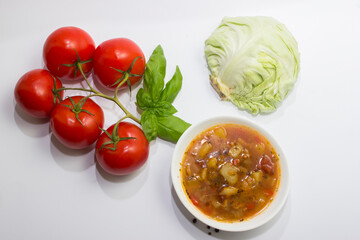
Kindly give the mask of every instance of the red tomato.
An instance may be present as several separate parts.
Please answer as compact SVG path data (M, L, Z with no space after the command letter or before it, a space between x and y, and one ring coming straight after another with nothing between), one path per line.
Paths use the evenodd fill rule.
M256 204L254 202L250 202L246 204L246 206L247 210L251 210L255 208Z
M269 156L265 154L265 155L262 156L259 161L260 169L269 174L274 174L275 167L275 163L273 161Z
M272 196L274 193L271 189L267 188L265 190L264 188L264 193L269 196Z
M102 109L92 100L90 98L86 99L81 111L75 107L73 105L69 97L63 101L56 105L51 115L50 124L51 129L54 135L61 143L70 148L75 149L81 149L89 146L95 142L101 133L100 127L102 129L104 122L104 114ZM74 102L76 106L83 97L83 96L73 96L71 98ZM76 112L78 112L79 121L76 117ZM74 111L69 107L74 107Z
M96 158L100 166L107 172L113 175L124 175L129 174L135 171L145 164L149 154L149 143L141 129L135 125L131 123L125 122L120 122L118 127L117 136L120 138L125 138L132 137L136 139L131 139L121 140L117 142L116 146L116 150L108 149L114 147L114 143L102 145L112 140L105 132L101 134L96 144ZM107 131L111 136L115 125L113 125L107 129Z
M129 79L131 84L132 85L139 81L144 73L145 69L145 57L142 51L136 43L131 40L124 38L117 38L108 40L102 43L96 48L94 56L94 78L106 88L110 90L115 90L117 85L116 82L123 77L123 73L116 70L127 71L131 70ZM121 88L128 87L126 83L121 86ZM131 66L134 61L133 67ZM111 85L116 84L113 86Z
M45 118L49 117L54 107L54 86L56 80L56 89L61 88L62 84L59 80L52 76L47 70L41 69L36 69L28 72L23 75L19 80L16 85L14 92L15 98L18 105L23 111L32 116L38 118ZM63 91L59 91L59 97L62 98L63 96ZM56 102L60 101L57 97Z
M43 48L43 57L45 65L49 71L61 80L74 80L74 75L76 80L82 80L83 78L80 71L74 66L69 67L61 64L73 64L78 61L77 52L81 61L88 61L92 59L95 49L95 43L89 34L80 28L74 27L63 27L56 30L48 36ZM86 76L90 75L92 68L92 61L82 64L82 69Z
M193 196L190 196L190 198L192 202L195 206L199 206L199 201L197 200L198 199Z

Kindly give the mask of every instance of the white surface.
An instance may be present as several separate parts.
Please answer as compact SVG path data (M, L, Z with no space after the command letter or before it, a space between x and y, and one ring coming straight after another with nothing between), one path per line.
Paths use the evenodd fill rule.
M359 170L360 166L359 141L360 127L359 123L360 113L359 105L360 81L358 72L360 67L360 0L324 1L265 1L214 0L180 1L71 1L39 1L0 0L0 28L1 104L0 127L2 156L0 162L0 239L8 240L17 239L208 239L360 239L358 218L360 211ZM158 43L162 44L168 63L168 75L171 76L178 64L184 76L183 87L174 104L179 111L177 115L192 123L221 114L232 114L246 117L260 124L278 140L287 156L291 173L291 189L288 200L280 214L270 222L258 229L242 233L215 232L198 223L193 225L191 215L181 206L174 193L170 179L170 166L174 145L160 140L152 141L150 156L146 165L135 175L123 178L113 178L99 172L94 163L93 150L81 151L66 150L51 136L47 122L31 120L19 111L14 101L13 90L17 81L25 72L42 66L42 46L47 36L56 28L69 25L78 26L88 31L97 44L111 38L124 36L132 39L138 43L148 58ZM205 40L220 22L223 16L260 15L272 16L285 24L297 39L301 55L301 66L300 77L293 90L278 110L272 114L255 116L238 110L230 103L219 101L208 80L208 72L203 52ZM110 112L114 105L106 104L107 127L122 114ZM132 106L135 99L134 93L126 106ZM124 102L128 101L128 93L121 96Z
M289 170L286 156L281 147L271 134L254 122L246 118L232 115L233 116L219 116L203 120L189 127L179 139L176 145L172 159L171 172L171 176L174 189L180 201L185 207L190 212L199 220L207 225L217 229L234 232L240 232L254 229L259 227L268 222L276 216L285 204L289 192L290 182ZM258 215L246 221L228 222L220 222L213 219L199 210L191 201L187 195L183 186L183 178L181 175L183 171L179 171L182 170L184 154L191 143L199 134L214 126L221 124L229 124L227 123L245 125L254 129L263 135L271 144L279 157L279 162L281 170L281 177L279 187L271 204Z

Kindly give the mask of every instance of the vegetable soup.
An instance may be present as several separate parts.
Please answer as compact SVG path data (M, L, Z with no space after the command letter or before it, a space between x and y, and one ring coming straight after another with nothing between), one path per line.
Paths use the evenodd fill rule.
M270 143L263 135L249 127L237 124L221 124L212 127L199 134L189 145L185 153L182 161L181 172L182 183L188 197L195 206L205 214L214 219L220 221L244 221L258 214L271 202L279 187L280 173L279 157Z

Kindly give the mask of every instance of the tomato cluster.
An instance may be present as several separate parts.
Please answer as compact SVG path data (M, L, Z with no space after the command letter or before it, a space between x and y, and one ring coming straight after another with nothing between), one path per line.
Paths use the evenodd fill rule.
M35 118L48 118L50 122L50 127L53 134L62 144L69 148L78 149L94 146L96 158L99 164L106 172L116 175L130 174L141 167L147 160L149 152L149 143L142 130L137 125L120 120L111 126L107 130L103 129L104 125L104 114L102 109L91 97L100 96L113 101L123 109L126 114L124 118L128 117L139 122L135 117L122 107L116 96L119 89L132 85L141 80L145 70L145 57L139 46L130 39L122 38L117 38L105 41L96 47L93 39L88 33L78 27L62 27L50 34L46 40L43 49L43 58L46 69L35 69L24 74L17 83L14 92L15 98L18 105L23 111ZM75 88L67 88L65 82L86 81L90 89L75 89L84 91L84 96L69 96L63 100L64 92ZM88 77L92 74L94 80L98 82L107 89L114 91L114 97L104 95L89 84Z

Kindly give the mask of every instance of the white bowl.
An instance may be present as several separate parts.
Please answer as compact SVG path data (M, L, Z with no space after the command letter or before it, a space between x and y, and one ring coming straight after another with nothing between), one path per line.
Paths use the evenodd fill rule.
M174 188L181 202L193 216L207 225L220 230L236 232L244 231L256 228L264 224L274 217L278 213L285 203L289 190L289 170L285 155L279 145L268 132L252 121L240 117L222 116L205 120L196 124L194 124L185 131L176 145L172 160L171 175ZM221 222L215 220L201 212L198 208L191 203L186 194L182 185L180 171L184 153L192 140L202 132L215 125L216 125L225 123L231 123L244 125L252 128L256 130L268 139L278 154L279 156L281 171L281 175L280 184L277 192L269 206L256 216L241 222Z

